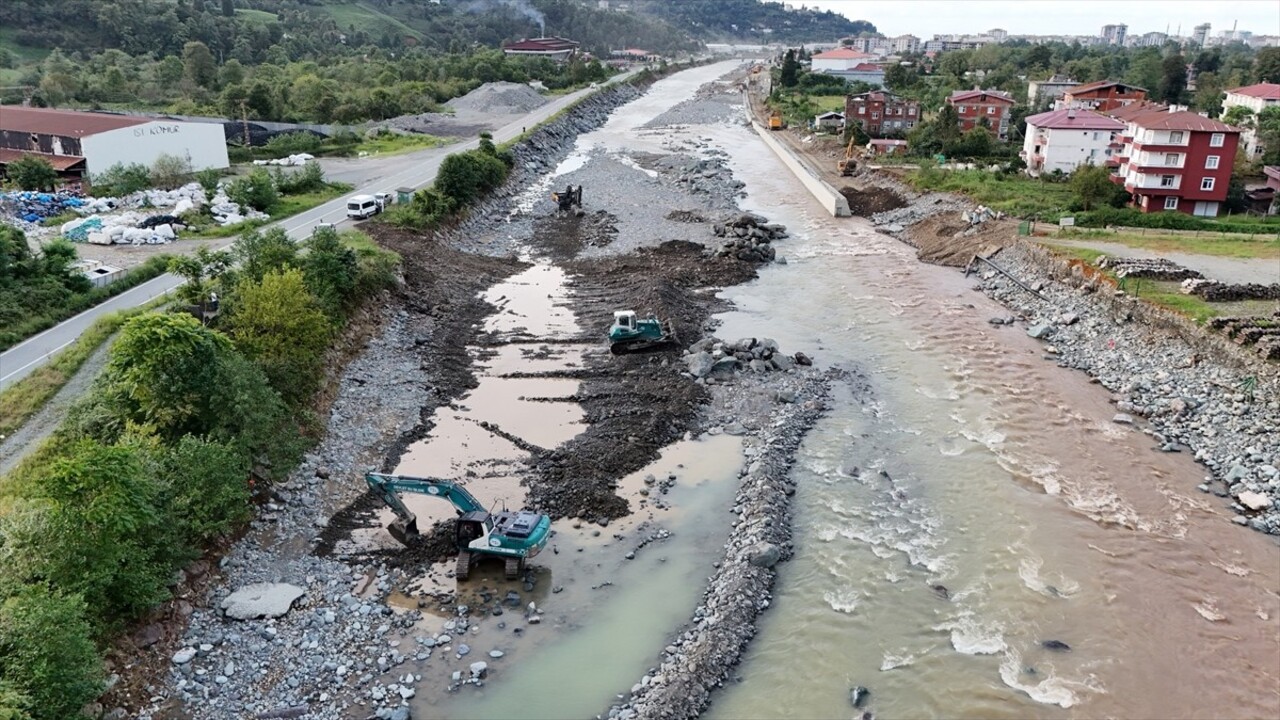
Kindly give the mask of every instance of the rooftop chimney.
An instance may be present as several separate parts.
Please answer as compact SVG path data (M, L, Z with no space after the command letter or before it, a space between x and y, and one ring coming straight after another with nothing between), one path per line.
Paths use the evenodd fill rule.
M1068 119L1074 119L1076 116L1076 109L1073 107L1069 107L1067 115Z

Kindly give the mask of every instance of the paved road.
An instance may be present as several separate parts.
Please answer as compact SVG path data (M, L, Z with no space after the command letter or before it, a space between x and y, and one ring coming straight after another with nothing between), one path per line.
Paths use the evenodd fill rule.
M184 282L177 275L165 274L117 296L11 348L0 354L0 389L20 379L44 363L54 354L71 343L102 314L143 304L157 296L169 293ZM450 154L478 147L478 138L467 142L386 158L369 165L362 180L355 181L356 188L351 194L393 193L400 187L422 188L433 181L444 158ZM343 196L310 210L272 224L283 228L295 240L307 238L318 223L327 222L342 225L347 223L345 211L348 196ZM529 113L513 117L512 122L493 132L494 142L501 143L519 136L526 127L533 127L594 90L585 89L558 98ZM631 72L610 78L609 84L630 77ZM224 245L231 245L235 240L228 240Z

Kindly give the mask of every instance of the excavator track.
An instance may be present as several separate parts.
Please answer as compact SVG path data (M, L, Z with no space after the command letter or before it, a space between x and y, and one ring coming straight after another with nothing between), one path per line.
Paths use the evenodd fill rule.
M524 568L524 559L516 557L505 557L505 578L508 580L518 580Z
M473 559L472 554L466 550L460 552L457 558L455 574L457 580L459 581L468 579Z

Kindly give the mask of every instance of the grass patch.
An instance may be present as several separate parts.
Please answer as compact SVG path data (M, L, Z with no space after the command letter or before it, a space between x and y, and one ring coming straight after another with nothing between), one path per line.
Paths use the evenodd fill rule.
M1006 175L980 170L947 170L929 168L905 172L904 180L918 190L931 190L964 194L979 203L1018 217L1056 215L1066 209L1075 197L1066 183L1050 183L1018 174Z
M362 152L372 155L387 155L403 153L422 149L438 147L448 144L448 140L435 136L424 134L405 134L391 133L363 139L360 143L350 148L350 154L358 154Z
M237 19L245 21L246 25L253 27L263 28L271 24L278 22L278 15L274 13L258 10L238 8L234 11Z
M0 437L7 436L20 428L52 398L75 375L94 352L113 335L128 318L169 302L169 298L161 297L139 307L109 313L99 318L72 343L57 354L51 360L0 392Z
M40 225L44 227L59 227L63 224L82 216L72 211L68 210L55 216L48 217L41 221Z
M421 40L423 35L398 19L361 3L342 3L322 6L322 10L330 15L340 30L347 31L353 27L357 30L362 30L374 35L379 35L387 32L410 36Z
M16 39L17 30L12 28L0 28L0 49L7 50L14 55L18 65L41 62L51 53L51 48L32 47L20 44Z
M269 219L248 220L233 225L223 226L212 224L188 230L183 234L182 239L213 239L234 236L275 221L280 220L316 207L351 191L354 187L345 183L328 183L324 190L316 192L282 196L269 213Z
M1122 244L1130 247L1147 249L1159 253L1176 252L1221 257L1256 259L1280 259L1280 238L1269 234L1252 236L1236 233L1221 233L1206 231L1200 236L1189 235L1160 234L1157 230L1146 233L1122 232L1111 232L1099 230L1063 231L1059 237L1082 241L1093 239Z
M1096 265L1097 259L1107 254L1107 253L1089 248L1085 248L1060 244L1049 242L1044 242L1043 245L1056 253L1079 259L1091 265Z

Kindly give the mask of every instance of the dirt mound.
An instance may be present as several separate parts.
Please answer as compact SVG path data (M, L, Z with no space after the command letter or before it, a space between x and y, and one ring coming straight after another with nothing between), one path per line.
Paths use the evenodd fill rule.
M529 112L546 103L546 99L535 90L527 85L507 82L494 82L484 84L466 95L447 101L445 105L456 110L498 114L520 114Z
M693 223L702 223L708 221L705 217L696 212L684 210L673 210L665 216L666 219L678 222Z
M919 260L935 264L958 267L966 266L977 253L985 255L993 250L1012 244L1016 238L1017 220L990 220L970 226L957 211L935 215L910 226L903 235L903 239L918 249Z
M568 214L556 213L536 219L534 223L534 232L541 240L540 245L554 258L558 260L572 259L587 247L602 247L611 244L618 234L617 217L605 211L601 210L579 217Z
M845 197L854 216L867 217L876 213L897 209L907 205L907 200L895 192L886 188L878 187L857 188L852 186L845 186L840 189L840 193Z

